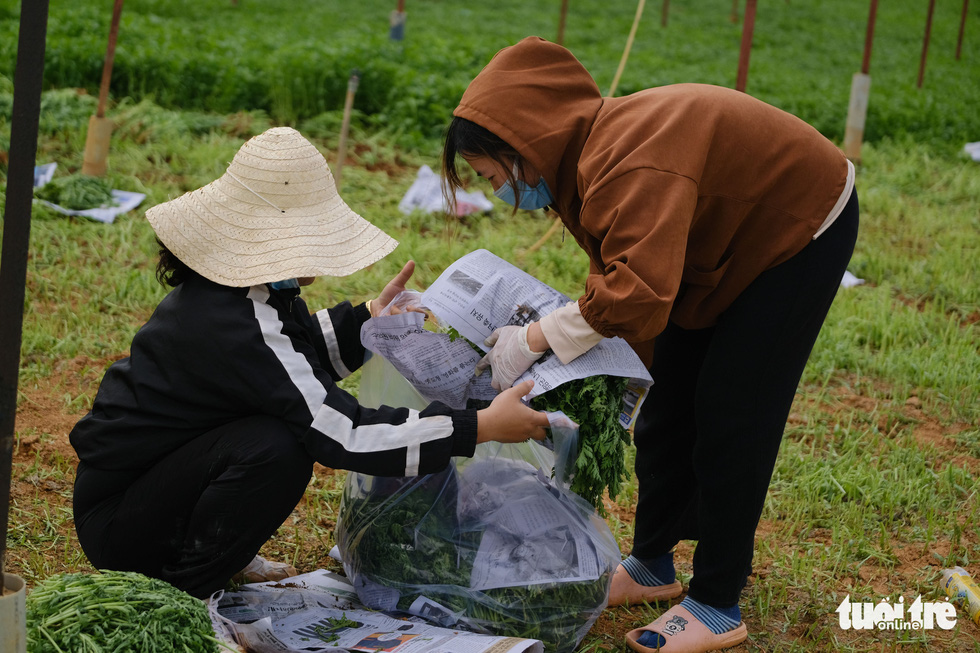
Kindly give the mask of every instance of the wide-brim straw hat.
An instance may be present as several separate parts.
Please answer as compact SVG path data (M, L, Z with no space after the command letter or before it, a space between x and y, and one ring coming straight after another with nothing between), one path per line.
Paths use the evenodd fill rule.
M204 187L147 210L146 216L159 239L178 259L203 276L224 286L243 287L300 277L345 276L380 260L395 248L399 243L349 208L337 192L335 181L322 154L295 129L277 126L249 140L238 151L224 175Z

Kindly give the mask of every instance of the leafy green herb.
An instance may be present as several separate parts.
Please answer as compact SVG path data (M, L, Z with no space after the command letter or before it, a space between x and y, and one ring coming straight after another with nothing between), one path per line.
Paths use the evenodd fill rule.
M530 406L538 410L563 412L579 425L579 448L570 489L592 504L601 515L606 514L602 501L603 492L608 490L610 498L616 499L622 483L628 476L625 453L631 439L629 432L618 422L623 406L623 396L629 380L623 377L601 375L567 382L531 400Z
M570 489L592 504L602 516L607 515L601 498L607 489L611 499L616 499L623 482L629 477L630 471L626 466L626 450L631 442L631 435L619 422L623 406L623 397L630 379L609 375L600 375L567 382L531 400L530 407L547 412L561 411L579 425L579 448ZM482 356L483 352L454 328L446 326L444 330L453 342L461 337ZM467 407L474 408L485 407L486 403L473 401Z
M458 339L463 338L468 345L482 357L486 353L476 345L467 339L462 336L455 328L450 326L451 327L447 327L445 332L449 335L451 343Z
M39 198L72 210L82 210L117 204L111 192L111 185L103 178L78 173L56 178L36 191L35 195Z
M316 625L313 630L318 639L326 643L331 643L339 640L339 632L348 628L356 628L361 626L360 623L350 619L344 614L339 618L327 617L327 625Z
M132 572L105 571L98 574L69 573L52 576L35 587L26 598L28 649L33 653L83 653L107 651L179 651L183 653L211 653L219 650L205 603L163 581Z

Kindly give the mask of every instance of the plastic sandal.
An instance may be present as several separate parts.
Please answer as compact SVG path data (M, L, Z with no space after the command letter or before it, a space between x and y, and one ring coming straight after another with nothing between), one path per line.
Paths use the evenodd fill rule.
M644 586L633 580L623 566L619 565L614 574L611 585L608 603L608 607L614 607L626 604L638 605L644 602L652 603L658 601L663 601L675 598L682 593L682 586L679 581L659 586Z
M705 653L734 646L744 641L747 637L747 628L743 621L736 629L720 634L715 634L681 605L674 605L651 624L631 631L626 635L626 644L630 649L639 653ZM658 633L666 640L663 646L656 648L647 647L639 644L637 640L643 633L648 631Z

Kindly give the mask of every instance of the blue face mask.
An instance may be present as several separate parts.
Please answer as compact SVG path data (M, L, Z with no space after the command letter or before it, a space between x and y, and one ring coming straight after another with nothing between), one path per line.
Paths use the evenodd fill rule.
M516 205L516 192L509 182L506 182L494 192L495 196L503 201L520 209L531 210L543 208L554 203L554 199L542 176L536 186L531 186L518 178L516 180L520 196L520 203ZM517 177L516 164L514 174Z
M277 290L292 289L299 289L300 287L299 283L297 278L290 279L274 282L270 282L269 285L272 288Z

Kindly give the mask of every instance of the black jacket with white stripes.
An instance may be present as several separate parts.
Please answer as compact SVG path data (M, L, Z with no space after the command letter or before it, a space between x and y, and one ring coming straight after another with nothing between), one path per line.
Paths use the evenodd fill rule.
M242 289L223 286L194 274L166 296L132 342L130 357L115 362L106 373L90 412L76 424L69 438L83 464L133 478L188 441L218 426L259 413L286 421L316 461L333 468L359 471L381 476L413 476L442 470L453 456L472 456L476 442L476 411L452 409L438 402L421 411L383 406L375 410L360 406L356 399L335 384L360 366L365 352L359 339L360 327L370 316L365 306L346 302L311 315L298 290L272 290L265 284Z

